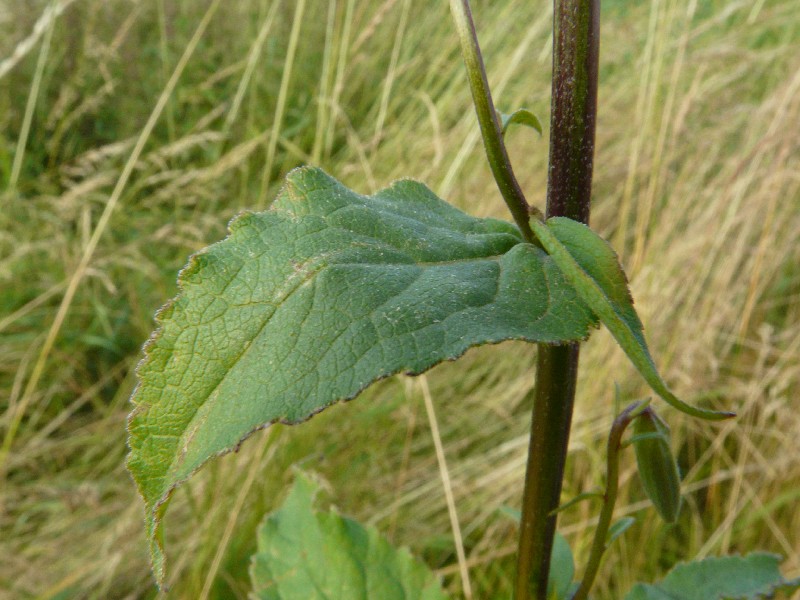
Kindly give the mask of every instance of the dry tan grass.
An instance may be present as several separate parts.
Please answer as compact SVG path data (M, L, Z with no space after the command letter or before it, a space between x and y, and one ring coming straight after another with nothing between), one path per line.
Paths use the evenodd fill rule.
M285 63L296 3L222 2L149 133L145 126L209 4L85 2L61 4L40 84L34 85L39 46L24 41L42 29L49 2L11 3L14 26L1 18L3 57L14 61L0 80L0 175L10 183L21 138L25 151L15 184L0 199L0 430L4 439L0 489L0 598L125 598L155 596L147 565L139 500L126 473L124 424L139 345L149 333L153 309L174 293L174 274L191 252L221 237L230 215L273 195L286 169L311 159L358 191L370 191L410 174L476 215L505 214L485 164L446 7L414 0L308 2L292 69ZM678 527L664 527L645 503L630 459L626 464L618 513L640 517L605 560L596 598L618 599L634 580L658 578L675 560L762 548L783 554L787 575L800 575L800 451L800 151L800 59L796 53L799 21L791 0L758 3L667 0L633 7L611 3L605 12L593 225L619 248L658 364L682 397L738 410L738 420L720 426L697 423L665 410L684 469L687 507ZM279 502L294 463L328 478L336 504L422 554L457 594L461 589L449 515L418 380L397 377L296 429L278 427L211 465L177 492L167 519L172 597L245 597L253 531L264 512ZM505 597L517 530L501 508L519 506L526 447L534 349L511 343L472 351L462 361L437 367L427 379L438 422L475 597ZM510 2L476 11L488 67L501 109L525 105L547 116L550 18L546 4L522 7ZM565 499L602 484L603 443L612 415L614 381L628 400L648 393L608 334L598 331L584 347ZM524 187L537 204L544 195L547 140L513 130L508 143ZM582 504L563 513L562 524L580 559L586 555L595 507ZM30 134L24 134L25 104L32 106Z

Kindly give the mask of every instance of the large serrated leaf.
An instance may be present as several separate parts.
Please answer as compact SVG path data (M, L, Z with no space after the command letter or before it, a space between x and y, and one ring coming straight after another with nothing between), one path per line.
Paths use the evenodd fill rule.
M160 583L164 577L160 521L172 490L211 457L230 451L254 431L275 422L298 423L337 401L353 398L373 381L399 372L420 373L442 361L455 359L472 346L512 339L552 342L583 339L597 322L548 254L533 245L524 243L515 227L503 221L473 218L442 201L422 184L404 180L368 198L354 193L316 168L301 168L290 173L285 186L269 212L244 214L232 221L228 238L193 256L179 278L180 294L157 314L159 328L145 347L145 356L138 369L139 383L131 399L135 406L129 420L129 468L144 499L153 568Z
M294 486L281 509L267 517L259 528L257 536L258 549L251 562L252 597L258 600L329 600L336 599L369 600L445 600L445 596L435 575L422 563L414 559L407 550L395 548L372 527L367 527L333 512L314 512L313 500L319 486L302 474L298 474Z
M658 584L635 584L624 600L763 600L774 597L779 590L787 594L800 588L800 579L788 581L783 578L779 570L780 557L772 554L755 552L743 557L737 556L713 557L694 562L678 565Z
M532 229L544 247L574 286L580 296L610 331L636 368L655 392L671 405L689 415L710 420L719 420L736 416L729 412L718 412L691 406L673 394L661 377L649 352L643 333L643 327L634 308L626 277L620 265L616 254L609 244L584 224L562 217L554 217L544 223L536 219L530 219Z

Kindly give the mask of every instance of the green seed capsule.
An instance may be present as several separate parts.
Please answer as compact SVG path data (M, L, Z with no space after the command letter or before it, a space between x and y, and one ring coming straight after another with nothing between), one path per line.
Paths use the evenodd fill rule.
M640 478L646 493L660 515L666 522L672 523L677 520L681 505L680 482L678 468L669 446L669 429L665 422L657 415L651 407L647 407L634 421L634 437L647 436L635 440L634 444Z

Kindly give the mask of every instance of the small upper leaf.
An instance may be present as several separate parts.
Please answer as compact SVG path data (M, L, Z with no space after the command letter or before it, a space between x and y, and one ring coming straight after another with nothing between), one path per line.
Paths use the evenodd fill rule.
M368 198L355 193L317 169L303 168L290 172L285 186L270 211L245 214L231 221L229 237L193 256L179 277L180 294L157 313L159 327L145 347L145 356L138 369L139 382L131 401L136 405L129 419L129 468L145 501L147 530L154 570L160 583L164 577L160 521L172 490L211 457L231 451L254 431L275 422L298 423L338 401L353 398L373 381L399 372L420 373L442 361L457 358L471 346L511 339L552 342L583 339L598 322L550 257L540 248L523 242L517 229L505 221L473 218L442 201L422 184L404 180Z
M619 519L610 526L606 536L606 546L609 546L636 522L635 518L628 516Z
M259 528L257 535L258 549L251 562L252 597L258 600L327 600L337 598L359 600L445 600L445 596L435 575L422 563L414 559L407 550L395 548L374 529L334 513L317 513L312 508L317 485L303 474L298 474L294 485L281 509L267 517Z
M738 556L714 557L676 566L659 584L636 584L626 596L624 600L758 600L773 597L778 590L788 593L800 589L800 579L786 582L779 570L780 557L772 554L755 552L743 557Z
M534 129L542 136L543 130L542 126L537 116L527 109L519 109L509 115L498 111L498 116L500 120L501 128L501 132L504 137L510 125L515 124L525 125Z
M582 223L561 217L548 219L546 224L536 219L530 219L532 229L546 250L562 270L580 296L609 330L652 389L671 405L689 415L710 420L719 420L733 417L734 413L713 411L695 407L685 403L673 394L662 379L650 355L643 333L643 326L635 311L625 275L620 265L616 254L607 242Z

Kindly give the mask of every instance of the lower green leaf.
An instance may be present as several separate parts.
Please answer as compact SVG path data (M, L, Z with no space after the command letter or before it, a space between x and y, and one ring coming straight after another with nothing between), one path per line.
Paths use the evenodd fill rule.
M611 524L606 536L606 546L609 546L635 523L635 518L631 517L623 517Z
M713 557L676 566L659 584L636 584L624 599L626 600L759 600L774 597L778 591L789 593L800 589L800 579L789 581L785 580L779 570L780 557L772 554L755 552L745 556Z
M616 254L607 242L582 223L561 217L554 217L544 223L535 218L530 220L531 227L541 243L575 288L579 295L609 330L651 388L668 403L687 414L709 420L720 420L732 417L734 413L713 411L692 406L682 401L673 394L661 377L649 352L643 333L643 327L634 308L627 281Z
M556 531L554 539L550 567L547 596L549 600L567 600L572 586L575 573L575 568L573 554L569 543L564 536Z
M299 474L282 508L265 519L257 532L257 552L253 557L250 571L253 586L252 597L258 600L331 600L336 599L359 600L442 600L446 598L435 575L422 563L413 558L407 550L395 548L372 527L365 527L354 521L334 513L315 512L312 505L319 486L305 475Z

